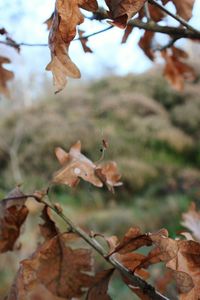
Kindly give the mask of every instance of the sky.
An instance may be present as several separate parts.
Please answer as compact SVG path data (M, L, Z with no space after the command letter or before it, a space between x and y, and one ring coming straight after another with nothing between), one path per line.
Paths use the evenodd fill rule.
M151 61L144 55L142 51L137 45L139 39L143 32L143 30L135 29L133 34L129 38L126 44L121 45L120 42L124 31L114 27L113 29L90 38L89 45L94 53L84 53L79 41L72 42L70 48L70 55L73 61L77 64L81 71L83 80L98 78L105 74L115 74L124 75L130 73L139 73L143 72L152 66ZM44 22L51 14L54 8L55 0L34 0L30 1L24 0L0 0L0 5L1 17L0 26L6 28L10 35L16 42L39 43L47 43L48 39L48 31ZM17 51L1 46L0 53L5 53L10 56L13 62L9 67L15 71L17 78L24 80L30 80L30 74L37 74L37 77L44 76L51 77L51 74L46 74L45 67L50 60L50 53L48 47L23 47L19 56L16 52ZM97 21L92 21L86 20L81 28L85 30L89 34L109 25L105 22L101 24ZM200 29L200 22L198 22L200 15L200 0L196 0L194 10L194 15L190 22L195 26Z

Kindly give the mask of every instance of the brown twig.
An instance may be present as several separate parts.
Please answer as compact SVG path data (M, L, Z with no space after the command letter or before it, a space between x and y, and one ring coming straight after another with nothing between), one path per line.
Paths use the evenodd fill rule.
M180 27L164 26L159 25L156 23L154 23L150 22L146 23L138 19L133 19L129 21L128 24L141 29L146 29L144 30L155 32L171 35L173 35L178 38L183 38L200 39L200 32L194 32L185 28Z

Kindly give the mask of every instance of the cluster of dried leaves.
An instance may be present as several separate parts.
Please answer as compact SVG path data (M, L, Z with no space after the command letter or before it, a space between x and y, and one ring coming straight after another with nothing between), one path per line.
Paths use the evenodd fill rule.
M192 18L192 12L195 0L161 0L162 6L157 5L156 0L120 0L116 1L112 0L105 0L108 10L104 10L98 6L97 0L56 0L55 6L55 10L49 19L45 22L50 31L49 36L49 46L51 53L51 60L46 69L52 72L55 86L55 92L59 92L65 87L68 77L75 78L79 78L81 75L78 68L71 59L68 52L70 44L74 39L77 33L85 52L92 52L91 48L87 45L88 39L79 27L84 21L84 10L93 13L92 19L96 19L100 21L106 18L110 24L125 30L122 43L126 42L128 37L135 27L145 30L138 44L150 60L155 61L158 51L165 62L164 75L174 88L180 91L184 89L184 80L196 80L196 75L193 69L185 62L188 57L186 52L173 46L176 41L184 37L199 41L200 36L200 32L186 23ZM0 56L0 92L8 95L7 82L13 77L13 73L5 69L1 64L11 62L6 58ZM164 6L170 2L175 6L176 12L174 18L180 22L180 26L174 27L170 27L167 17L171 14ZM19 50L19 46L9 37L5 29L1 29L0 34L5 35L9 45L14 47ZM165 34L168 40L166 45L162 45L156 40L157 32Z
M71 187L76 186L78 183L80 178L93 184L94 186L101 187L105 184L109 190L114 191L114 187L122 185L122 182L120 182L120 175L117 169L116 163L112 161L108 162L100 163L101 162L94 163L81 153L81 144L79 140L71 147L69 153L65 152L62 148L56 148L55 152L58 160L62 167L58 172L56 172L53 178L53 182L59 184L65 184Z
M64 0L66 1L57 0L56 3L55 13L52 17L52 24L50 32L49 41L52 59L50 63L47 67L47 70L51 70L53 74L56 91L62 90L66 83L66 77L80 78L80 73L76 65L71 60L68 54L68 50L70 43L74 38L76 34L76 27L82 23L83 23L84 19L80 9L83 9L94 12L98 11L98 4L96 0L88 1L74 1ZM141 21L148 17L149 19L149 28L147 28L139 42L139 45L145 53L151 60L155 60L155 54L152 49L156 30L152 29L154 24L161 22L168 16L158 7L143 0L130 1L126 0L117 1L105 0L109 10L103 13L102 19L106 17L113 26L117 26L125 30L124 36L122 40L124 44L135 26L131 21L135 15ZM187 54L182 50L170 46L160 52L166 63L165 68L164 75L176 89L181 90L183 89L185 79L194 80L196 77L194 70L186 64L184 60L187 58ZM164 5L172 1L175 6L177 14L186 21L189 21L192 16L192 11L194 3L194 0L185 0L181 1L173 0L162 0L162 5ZM79 33L84 51L91 52L91 50L86 44L88 39L83 39L83 34L80 30ZM100 19L100 14L96 14L97 18ZM173 35L168 36L173 39Z
M155 280L155 286L161 293L165 293L166 287L175 281L180 300L198 300L200 296L200 213L193 202L188 212L184 214L182 223L185 228L189 229L190 233L185 231L181 232L180 238L173 239L169 237L166 228L154 233L142 233L138 227L131 227L120 241L116 236L107 237L99 234L80 232L74 224L64 216L61 209L58 205L52 206L45 201L46 193L42 192L37 192L32 195L24 195L17 186L5 199L0 202L0 253L15 249L17 240L20 234L21 225L25 222L28 212L26 205L26 200L31 197L43 204L41 216L42 222L39 226L43 241L36 249L30 257L21 261L19 270L6 299L11 300L45 300L78 299L85 295L87 300L107 300L111 299L108 293L108 286L114 272L119 271L123 282L142 300L155 299L167 299L146 282L151 277L150 266L160 263L164 263L165 269L164 274ZM119 185L119 175L115 163L95 164L80 152L82 146L78 141L67 154L62 148L56 148L56 155L62 167L53 177L53 182L70 186L76 185L81 178L100 188L104 183L110 188ZM100 253L105 260L111 264L111 268L96 272L91 248L80 247L80 238L84 239L87 243ZM69 227L67 232L61 233L50 213L52 209L65 220ZM99 235L107 244L107 249L101 252L102 245L97 247ZM132 277L137 279L138 283L134 285Z

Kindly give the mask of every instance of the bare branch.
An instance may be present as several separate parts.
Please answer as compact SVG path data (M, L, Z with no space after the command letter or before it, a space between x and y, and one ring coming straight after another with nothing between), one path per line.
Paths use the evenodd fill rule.
M184 38L199 39L200 37L200 32L194 32L185 28L178 27L164 26L159 25L156 23L149 22L147 23L140 21L142 20L136 19L131 19L128 24L138 28L147 30L148 31L157 32L170 35L174 35L174 36L179 38Z

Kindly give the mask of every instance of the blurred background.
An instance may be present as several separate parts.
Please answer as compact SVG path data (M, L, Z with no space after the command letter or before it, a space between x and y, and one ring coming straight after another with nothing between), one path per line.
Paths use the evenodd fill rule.
M96 232L112 235L122 236L130 226L139 226L144 231L151 231L166 227L173 238L181 228L180 221L182 212L186 211L192 200L198 203L200 194L200 91L199 77L195 83L186 84L184 92L180 93L173 90L162 76L162 67L159 63L153 65L136 45L143 31L135 30L125 45L120 45L123 32L117 28L90 38L89 44L94 53L85 55L78 40L73 42L70 49L71 56L82 72L82 79L77 81L69 81L68 86L61 93L54 95L51 75L44 70L50 59L48 47L22 47L19 55L14 49L0 45L0 55L10 56L11 62L7 67L15 73L15 79L9 82L10 96L8 100L2 95L0 101L0 195L3 199L9 191L18 184L22 184L23 191L29 193L47 186L54 172L60 168L54 153L54 148L60 146L67 150L76 140L81 140L84 154L95 162L99 159L102 139L106 138L110 144L105 155L105 160L116 160L122 176L123 186L115 189L115 195L104 189L98 189L84 182L80 183L77 188L53 187L50 194L52 200L60 203L68 215L77 223ZM0 0L2 14L0 26L5 28L16 42L39 43L47 43L48 32L44 21L52 14L54 1L35 1L14 0L8 10L9 0ZM28 205L31 212L22 233L18 246L22 243L22 248L0 256L0 300L5 295L22 259L28 257L34 250L39 242L39 232L36 224L41 208L29 201ZM197 58L200 53L199 47L189 42L183 41L181 46L189 52L190 62L199 74L200 66ZM110 292L114 299L134 299L133 295L115 279L112 284ZM81 28L90 33L106 27L106 23L91 22L87 20ZM200 10L200 1L195 2L194 17L190 22L196 25Z

